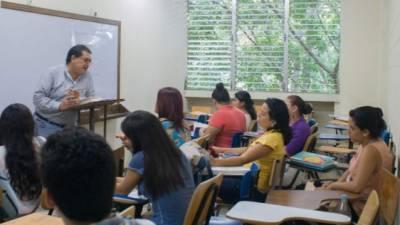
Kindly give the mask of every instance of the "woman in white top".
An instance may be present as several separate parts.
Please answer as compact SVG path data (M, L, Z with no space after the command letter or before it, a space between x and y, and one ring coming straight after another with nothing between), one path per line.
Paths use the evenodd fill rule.
M247 91L241 91L235 92L235 96L232 100L231 104L245 113L246 125L246 127L248 131L252 130L254 125L255 125L257 117L257 114L254 108L254 103L250 95Z
M34 139L34 122L32 114L28 108L21 104L11 104L2 113L0 117L0 175L1 187L5 189L12 202L16 207L19 215L23 214L30 213L36 209L39 203L42 186L39 171L39 161L37 153L39 146L39 142Z

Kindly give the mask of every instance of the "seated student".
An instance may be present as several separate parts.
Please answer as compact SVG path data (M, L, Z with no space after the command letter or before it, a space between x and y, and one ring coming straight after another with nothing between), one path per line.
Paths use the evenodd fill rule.
M304 115L311 113L313 109L310 104L304 102L302 98L296 95L292 95L287 97L286 102L289 112L290 120L290 124L292 131L292 137L289 142L286 146L285 149L288 156L291 156L303 150L303 147L307 139L311 132L310 126L309 126L304 118Z
M268 188L268 182L272 167L273 162L275 159L283 157L285 154L284 145L287 144L291 137L291 131L289 125L289 116L287 106L282 100L274 98L268 98L262 106L261 111L258 116L258 123L267 130L263 135L258 138L247 148L222 148L214 147L214 150L219 153L224 153L241 154L237 157L212 159L210 161L211 165L216 166L238 166L253 162L259 163L260 168L257 184L257 188L260 193L256 200L265 201L265 194ZM224 182L223 184L220 193L224 194Z
M246 129L246 123L244 113L235 107L230 104L230 99L228 91L224 87L223 83L218 83L212 94L213 103L217 110L212 115L207 128L203 134L209 136L209 143L215 146L222 147L231 147L232 137L234 133L240 132L244 132Z
M257 115L254 107L254 103L250 95L247 91L241 91L235 92L235 96L232 101L232 105L239 109L245 114L246 124L246 129L247 131L251 131L252 127L251 128L252 123L251 122L257 119Z
M157 118L149 112L141 111L135 111L127 116L121 124L121 128L125 136L122 139L125 146L132 150L133 156L128 166L128 170L126 176L117 182L116 192L122 194L128 194L138 185L139 192L148 197L152 204L153 210L153 214L151 220L157 224L174 225L182 225L186 211L194 189L194 184L191 167L189 162L183 154L170 139Z
M116 168L112 150L102 137L82 128L69 128L50 136L41 151L41 172L43 180L44 192L48 200L48 204L61 212L61 216L65 225L87 225L97 223L103 225L113 225L134 224L133 221L128 221L118 217L109 218L111 211L116 178Z
M175 88L170 87L166 87L159 90L157 97L156 108L155 110L158 115L163 127L167 132L174 142L177 147L190 140L190 130L186 126L184 122L183 103L182 96L179 91Z
M361 198L351 202L353 208L359 216L368 197L370 192L374 189L379 181L378 172L382 166L390 171L392 170L393 157L385 143L379 137L380 134L386 126L383 117L382 109L369 106L363 106L350 111L349 128L349 136L353 142L360 144L357 152L350 161L349 169L335 182L324 184L322 188L332 190L340 190L360 194Z
M37 153L40 146L38 139L34 138L34 122L32 114L28 108L21 104L12 104L5 108L0 117L0 172L1 186L8 194L18 210L18 214L25 214L33 212L38 206L42 187L39 171L39 161Z

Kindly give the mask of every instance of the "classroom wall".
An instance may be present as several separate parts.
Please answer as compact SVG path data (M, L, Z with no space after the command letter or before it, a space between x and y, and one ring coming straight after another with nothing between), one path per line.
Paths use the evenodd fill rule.
M381 7L382 13L382 38L381 42L382 46L382 61L383 59L382 70L383 76L381 77L383 82L382 87L382 93L381 99L386 115L387 121L393 134L393 138L398 150L400 145L400 103L399 99L400 71L400 4L398 0L384 0Z
M340 75L339 79L340 89L339 102L335 104L335 112L341 114L347 115L349 110L357 106L368 105L380 106L380 81L379 76L381 76L381 57L380 53L381 49L380 43L381 35L380 17L381 13L380 9L381 1L371 0L342 0L341 31L341 44Z

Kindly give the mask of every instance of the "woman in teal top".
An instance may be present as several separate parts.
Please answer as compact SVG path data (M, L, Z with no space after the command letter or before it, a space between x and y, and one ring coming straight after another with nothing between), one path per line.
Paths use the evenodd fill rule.
M155 110L158 115L163 127L167 132L169 136L174 142L177 147L180 147L184 143L190 140L190 132L188 128L184 123L183 102L182 96L179 91L175 88L170 87L166 87L159 90L157 97L156 108Z

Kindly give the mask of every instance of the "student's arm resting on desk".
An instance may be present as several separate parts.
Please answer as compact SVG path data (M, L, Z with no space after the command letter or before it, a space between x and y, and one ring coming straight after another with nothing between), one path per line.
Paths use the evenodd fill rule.
M260 144L256 144L256 145L249 147L244 153L237 157L226 158L224 159L218 159L212 158L211 157L210 162L212 166L239 166L248 163L252 162L258 159L272 151L272 148L268 146Z
M328 185L327 189L334 190L341 190L350 192L355 193L359 193L363 191L367 185L371 178L373 174L381 165L381 161L379 152L373 146L369 145L364 149L365 153L361 156L360 161L355 174L351 181L342 181L334 182Z
M226 148L214 146L212 147L216 153L226 153L240 155L244 153L246 151L247 147L231 148Z
M133 170L129 169L128 169L125 177L121 179L117 177L116 188L115 192L118 194L129 194L139 182L141 178L141 175L137 172Z

